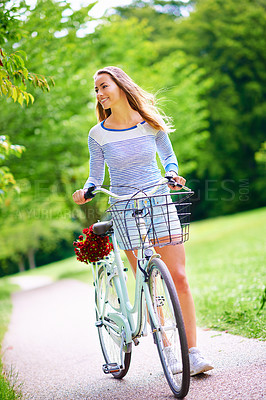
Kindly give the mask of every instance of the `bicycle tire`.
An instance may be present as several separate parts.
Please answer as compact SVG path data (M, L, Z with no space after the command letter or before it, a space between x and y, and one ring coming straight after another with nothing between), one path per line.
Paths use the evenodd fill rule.
M103 303L105 303L105 311L102 316L102 320L107 318L107 313L116 311L119 307L119 303L115 289L112 280L109 283L107 288L107 272L105 267L101 266L98 273L98 283L95 287L96 316L96 319L99 323L99 316L97 310L102 311ZM97 326L101 348L106 364L115 363L121 366L121 357L119 344L124 338L120 335L116 334L115 331L104 325ZM132 343L124 346L122 353L124 368L117 372L110 372L117 379L122 379L127 373L130 367ZM106 290L108 290L108 296L106 302L105 301L105 297ZM115 327L117 326L114 321L108 321Z
M151 316L150 318L154 339L157 348L164 372L165 376L172 391L177 398L184 398L188 393L190 382L190 373L188 349L186 336L181 309L174 283L165 263L158 258L154 258L150 264L148 272L148 281L149 289L152 301L153 309L159 323L159 330L155 331L154 325ZM170 367L165 350L171 344L172 350L181 367L179 373L173 373Z

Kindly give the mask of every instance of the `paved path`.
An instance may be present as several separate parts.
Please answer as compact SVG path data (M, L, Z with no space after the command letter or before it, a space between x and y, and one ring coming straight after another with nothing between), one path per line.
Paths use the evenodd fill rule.
M13 295L14 307L10 326L3 343L5 369L18 372L18 380L24 383L22 387L26 399L43 400L155 400L174 399L162 372L156 348L153 344L151 335L142 339L139 346L133 348L131 367L127 375L122 381L118 381L102 373L101 366L103 362L94 321L93 300L93 291L88 285L74 280L63 280L39 288L21 291ZM214 370L191 379L191 385L187 400L262 400L265 394L265 374L265 343L223 333L199 330L198 335L199 345L203 352L214 361L215 366Z

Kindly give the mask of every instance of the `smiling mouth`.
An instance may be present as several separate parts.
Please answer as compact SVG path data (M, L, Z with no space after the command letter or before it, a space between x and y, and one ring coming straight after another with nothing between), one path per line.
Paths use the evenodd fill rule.
M109 98L104 98L106 99L102 99L101 102L100 100L101 104L104 104L108 99Z

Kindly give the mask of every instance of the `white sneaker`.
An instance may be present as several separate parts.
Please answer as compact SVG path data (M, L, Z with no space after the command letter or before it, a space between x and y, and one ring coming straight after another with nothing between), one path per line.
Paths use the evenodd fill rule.
M164 348L164 351L168 361L168 363L173 374L177 374L182 372L182 368L181 364L177 359L172 348L172 346L169 346Z
M210 361L206 360L200 352L200 351L197 347L193 347L189 349L190 371L190 375L193 376L213 369L214 368L212 365Z

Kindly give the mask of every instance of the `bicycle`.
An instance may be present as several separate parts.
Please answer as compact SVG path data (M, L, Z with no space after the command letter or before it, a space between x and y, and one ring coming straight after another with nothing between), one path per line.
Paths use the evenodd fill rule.
M191 203L186 200L194 193L187 188L187 192L178 191L173 194L173 201L170 194L154 194L160 186L175 182L170 177L161 179L155 187L148 191L138 190L133 195L119 196L102 187L90 187L85 194L85 198L92 198L96 193L103 192L116 200L106 211L112 215L112 220L98 222L93 225L93 232L97 235L108 235L112 237L113 249L110 255L99 261L92 263L93 282L95 289L96 326L98 330L100 343L105 362L103 369L104 373L111 373L115 379L122 379L127 373L129 369L132 351L132 342L137 346L140 337L148 335L148 325L150 324L154 340L158 350L165 376L172 391L177 398L184 398L188 392L190 383L190 373L187 340L180 306L174 283L166 265L155 251L154 247L178 243L182 243L188 239L189 233L189 208ZM130 304L125 277L126 270L123 264L113 228L114 223L126 249L138 250L134 305ZM170 347L179 363L179 371L172 371L165 349ZM177 233L171 234L171 214L177 211L181 222L180 229ZM158 213L166 219L167 232L163 232L164 236L159 231L161 224L156 222ZM134 230L131 228L133 220Z

